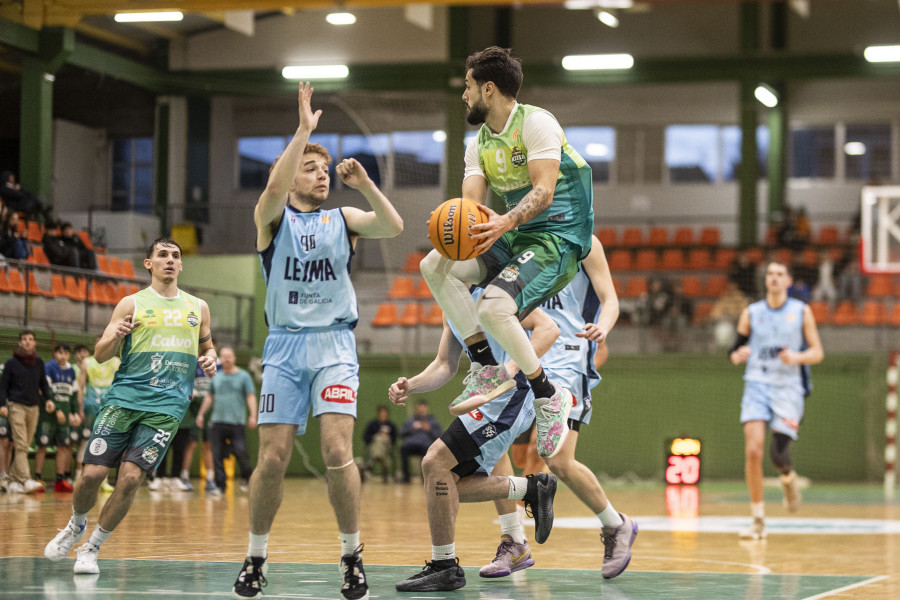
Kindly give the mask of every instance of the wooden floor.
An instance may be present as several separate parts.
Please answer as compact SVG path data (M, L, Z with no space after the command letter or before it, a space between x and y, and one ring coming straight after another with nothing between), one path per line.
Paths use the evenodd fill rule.
M545 545L531 547L537 565L508 579L488 580L478 578L478 568L493 558L500 532L491 504L463 505L459 515L456 548L467 575L467 586L459 592L405 595L394 592L393 584L417 571L431 557L423 490L419 485L365 483L361 525L365 564L373 598L537 599L556 598L730 598L753 599L850 598L871 600L900 598L900 503L885 503L880 487L815 485L805 491L802 511L789 517L780 506L780 489L767 490L768 541L740 542L736 532L749 523L746 491L741 484L704 483L699 490L647 484L606 486L615 507L637 518L640 528L630 568L617 579L605 581L599 575L602 554L598 522L567 488L561 487L556 499L554 530ZM239 491L215 498L200 492L152 492L140 490L129 515L101 549L100 576L72 576L73 557L56 564L42 558L43 547L71 515L70 495L47 493L39 497L0 494L0 598L44 598L50 600L119 598L133 600L164 597L227 598L247 547L247 495ZM268 598L337 598L339 586L337 529L322 480L294 479L286 483L285 499L271 535ZM98 509L89 514L89 528L94 528Z

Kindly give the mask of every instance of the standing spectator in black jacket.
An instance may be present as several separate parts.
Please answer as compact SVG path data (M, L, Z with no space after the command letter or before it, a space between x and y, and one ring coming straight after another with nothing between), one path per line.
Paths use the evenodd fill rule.
M48 412L55 411L55 405L45 372L45 365L41 358L37 356L34 331L24 330L19 333L19 346L13 351L13 357L6 361L0 381L0 415L8 417L11 429L15 456L9 474L11 482L8 487L8 492L32 493L43 489L43 485L32 478L28 461L28 449L34 437L38 422L39 412L42 408Z
M400 434L402 439L401 448L401 458L404 484L410 482L409 460L410 456L417 456L424 457L432 443L441 435L441 427L437 420L429 411L427 401L418 401L415 411L415 415L411 417L403 424Z

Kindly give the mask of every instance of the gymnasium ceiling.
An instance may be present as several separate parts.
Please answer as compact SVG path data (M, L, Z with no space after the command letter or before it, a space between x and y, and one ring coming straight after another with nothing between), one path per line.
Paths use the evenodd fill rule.
M158 42L180 40L195 34L223 28L230 28L251 36L254 20L280 14L291 14L308 9L326 9L330 7L363 8L392 7L418 3L414 0L0 0L0 17L36 30L46 26L62 26L72 28L81 36L140 55L148 55ZM180 9L184 14L184 21L170 23L116 23L113 18L117 12L143 12ZM542 5L563 4L562 0L429 0L427 4L438 5L498 6ZM740 0L634 0L630 8L612 8L611 13L651 13L655 4L671 4L736 3ZM787 0L794 12L801 16L807 15L817 2L858 2L863 5L867 0ZM626 0L593 0L597 5L612 6L619 5Z

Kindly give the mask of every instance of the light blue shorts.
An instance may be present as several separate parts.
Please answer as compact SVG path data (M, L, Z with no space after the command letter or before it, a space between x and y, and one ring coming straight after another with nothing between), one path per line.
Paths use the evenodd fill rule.
M517 388L490 402L502 403L508 401L505 408L494 421L490 420L479 410L474 410L459 417L461 423L469 433L472 440L479 448L480 454L473 459L480 465L477 471L489 475L496 464L519 435L529 430L535 416L533 404L534 395L529 386L527 389Z
M798 435L798 429L804 413L804 395L802 385L774 385L753 381L746 381L741 406L741 423L757 420L766 421L772 430L786 435L796 441Z
M259 402L258 424L289 424L298 426L297 436L305 433L311 407L314 418L324 413L347 414L357 418L357 394L359 386L359 367L354 333L348 327L321 331L303 332L270 331L265 344L263 355L264 372Z

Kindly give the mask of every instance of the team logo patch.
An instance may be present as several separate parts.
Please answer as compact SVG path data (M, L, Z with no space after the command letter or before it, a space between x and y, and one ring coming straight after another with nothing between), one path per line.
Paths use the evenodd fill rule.
M490 439L496 436L498 432L497 432L496 428L493 424L489 424L482 429L482 433L484 437Z
M481 421L484 417L484 415L477 409L473 410L468 413L467 414L472 418L477 421Z
M192 301L188 300L186 300L185 303L188 308L194 308L195 306L195 305Z
M146 463L152 464L156 462L159 456L159 451L154 447L148 447L143 450L141 457Z
M103 439L97 437L90 445L90 451L92 455L99 456L105 453L107 449L107 442Z
M527 157L517 146L513 146L511 156L511 161L514 167L521 167L527 164Z
M186 319L188 323L192 328L196 328L199 324L199 315L192 311L187 315Z
M322 215L321 222L324 223L329 223L330 221L331 220L329 215L324 215L323 217Z
M162 366L163 355L159 353L156 353L151 356L151 363L150 368L154 373L158 373Z
M342 385L332 385L324 389L321 394L322 399L328 402L345 403L352 403L356 401L356 392L350 387Z
M48 445L50 440L48 435L44 434L40 436L39 440L41 445L45 446Z
M513 282L517 279L519 275L519 271L517 267L513 266L508 266L500 273L499 277L505 281L509 282Z
M296 291L292 291L290 292L289 293L289 304L298 304L299 296L298 292Z
M5 426L0 426L0 436L6 436L8 431L8 428Z

